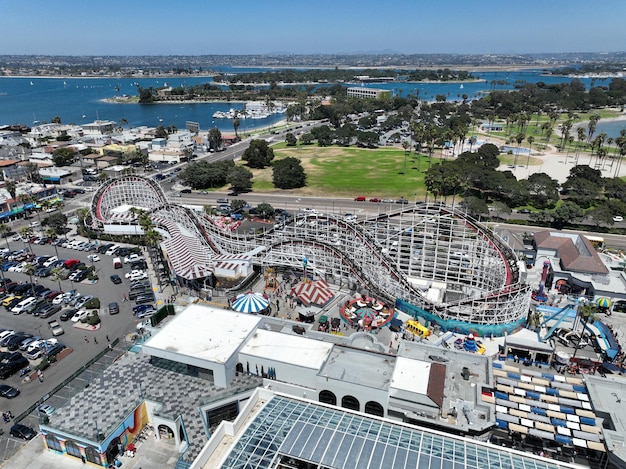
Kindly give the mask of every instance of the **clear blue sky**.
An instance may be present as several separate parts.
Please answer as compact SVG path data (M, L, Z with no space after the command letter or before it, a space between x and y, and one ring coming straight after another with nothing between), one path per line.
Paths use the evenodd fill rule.
M626 50L626 0L376 0L313 0L306 2L299 0L103 0L39 0L15 1L5 0L0 11L0 54L89 55L198 55L202 54L335 53L379 52L416 53L469 53L597 52Z

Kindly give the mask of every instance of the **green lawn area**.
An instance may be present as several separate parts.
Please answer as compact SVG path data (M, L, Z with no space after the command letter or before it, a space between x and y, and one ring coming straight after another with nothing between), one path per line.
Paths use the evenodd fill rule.
M307 175L307 186L294 192L304 195L355 197L361 195L368 197L395 198L404 197L410 200L416 195L421 196L425 195L424 180L424 172L428 167L428 157L421 155L420 170L417 169L418 162L406 157L406 174L402 174L404 166L404 150L395 148L365 149L356 148L332 147L321 148L315 145L296 147L287 147L283 143L273 146L276 160L290 156L300 159ZM260 170L254 170L254 192L274 191L271 181L271 168ZM439 158L433 158L432 164L439 162Z

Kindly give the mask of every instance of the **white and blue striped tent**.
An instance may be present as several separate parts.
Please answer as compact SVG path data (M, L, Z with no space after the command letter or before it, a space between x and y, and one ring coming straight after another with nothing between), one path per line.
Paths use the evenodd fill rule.
M246 313L257 313L269 307L269 301L263 294L255 292L248 292L243 294L238 295L232 303L232 308L236 311Z

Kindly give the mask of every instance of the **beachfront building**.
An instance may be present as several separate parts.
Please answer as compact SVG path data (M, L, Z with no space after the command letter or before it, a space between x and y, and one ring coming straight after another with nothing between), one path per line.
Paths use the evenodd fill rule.
M347 90L347 96L362 99L368 98L371 99L377 99L390 98L391 94L390 90L362 87L348 87Z
M193 304L180 311L160 329L147 328L150 335L146 341L109 367L87 387L71 398L67 406L60 407L40 426L47 448L61 455L81 459L109 468L115 457L124 451L147 424L154 428L158 440L179 449L184 461L191 462L197 458L223 420L232 421L239 415L256 388L271 388L284 394L323 403L335 409L346 409L363 416L377 416L405 423L412 428L421 423L465 435L486 433L495 423L494 410L480 398L483 390L492 388L491 360L487 357L415 343L402 344L396 355L378 350L387 349L371 334L358 333L348 337L319 332L307 324L302 324L303 334L295 333L293 321L220 309L209 306ZM463 369L471 367L472 372L465 381ZM453 385L459 378L466 386Z
M44 183L53 184L63 184L71 182L75 179L77 180L82 178L79 168L65 167L44 167L39 169L38 173Z
M114 134L113 133L118 125L113 121L97 120L92 123L84 124L81 125L85 137L101 136Z
M456 468L560 469L577 467L561 461L544 459L529 452L524 452L485 442L444 433L424 427L415 427L348 409L329 406L298 396L285 395L272 389L257 389L234 422L222 421L190 469L210 469L218 467L253 467L257 469L320 467L342 469L386 468Z

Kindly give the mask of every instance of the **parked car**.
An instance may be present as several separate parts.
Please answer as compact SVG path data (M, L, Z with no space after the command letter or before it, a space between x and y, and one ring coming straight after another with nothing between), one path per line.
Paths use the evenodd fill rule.
M88 302L94 298L92 295L85 295L80 297L79 297L75 303L75 305L76 307L81 308Z
M144 260L144 259L141 255L134 253L129 255L124 258L124 263L130 263L138 261Z
M34 297L29 297L21 301L15 306L11 309L12 313L17 315L23 313L28 306L36 302L38 300Z
M59 353L66 348L64 344L60 343L58 343L53 345L46 348L45 353L48 357L55 357Z
M367 200L365 196L358 196L354 198L354 201L365 201Z
M73 322L78 322L84 319L89 315L89 311L82 309L77 310L71 318L72 323Z
M152 289L149 287L141 287L140 289L130 290L128 296L129 300L134 300L143 295L150 293L152 293Z
M78 308L70 308L65 310L64 310L58 318L62 321L67 321L72 318L75 313L80 309Z
M133 307L133 313L136 314L137 314L150 309L154 309L155 308L151 305L145 304L140 304Z
M7 349L12 352L18 350L21 343L22 342L26 339L33 336L31 335L33 334L23 333L21 334L15 334L7 341L6 346Z
M24 357L20 355L20 358L12 360L5 364L0 365L0 379L5 379L11 376L21 369L29 365L29 361Z
M51 267L55 262L59 260L58 257L54 256L53 256L49 258L43 263L44 268L45 267Z
M55 314L61 310L63 306L56 304L58 305L50 305L46 306L43 310L40 310L39 315L42 318L47 318Z
M38 406L38 412L47 415L45 416L50 416L56 409L56 408L50 405L46 404L41 404L43 405Z
M97 250L97 252L101 254L105 254L110 248L114 246L112 243L108 243L110 244L105 244L100 246Z
M135 303L138 304L151 303L155 301L156 299L153 291L149 293L145 293L136 297L135 299Z
M144 279L148 278L148 274L144 271L137 270L129 272L124 276L128 279L132 281L137 280Z
M33 438L36 434L36 433L32 428L22 424L17 423L12 426L10 430L10 435L14 437L20 438L25 440L29 440Z
M97 255L93 254L88 256L88 260L90 260L92 262L96 262L100 261L100 257Z
M369 201L372 202L377 203L381 202L381 199L376 197L372 198L370 198Z
M0 384L0 396L10 399L17 397L20 393L19 389L15 388L12 386L4 384Z
M48 301L52 301L59 296L62 295L63 292L56 290L52 290L46 295L45 299Z

